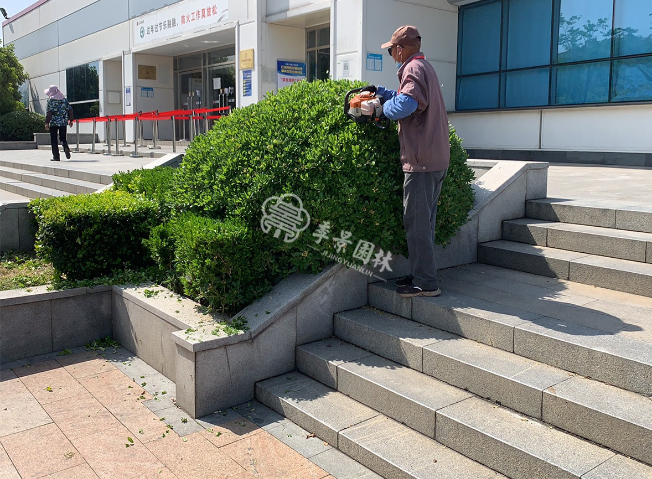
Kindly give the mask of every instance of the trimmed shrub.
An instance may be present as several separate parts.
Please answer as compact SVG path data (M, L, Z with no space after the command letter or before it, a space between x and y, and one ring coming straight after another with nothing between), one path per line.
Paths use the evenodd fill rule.
M186 213L169 222L154 229L148 242L154 258L161 268L174 267L181 287L184 294L223 313L233 314L263 295L269 290L279 275L279 270L273 254L266 245L269 241L261 231L248 228L242 221L235 219L221 221Z
M36 218L38 225L35 249L43 257L51 261L57 275L64 275L69 280L89 279L119 270L140 268L152 263L147 250L142 241L149 237L151 229L161 222L158 204L150 200L123 192L114 192L108 191L100 194L83 195L31 200L30 207Z
M34 137L34 133L41 133L45 132L45 116L24 110L12 112L0 117L0 140L5 141L33 141Z
M170 196L171 188L173 183L174 169L170 167L157 167L153 169L139 169L128 172L120 172L113 175L113 191L124 191L131 194L141 195L148 199L158 202L167 214L171 208L170 201Z
M346 250L346 255L351 256L358 241L365 241L392 253L407 253L402 218L402 188L404 176L400 166L400 151L396 126L381 131L370 124L360 125L349 121L343 113L343 98L348 90L362 85L346 81L298 82L266 98L258 103L238 110L217 122L213 130L196 138L188 149L183 163L175 176L175 203L188 210L215 218L239 218L250 227L260 229L263 202L269 197L292 193L298 196L311 217L310 227L292 244L276 240L276 248L294 269L318 271L326 261L321 254L311 250L315 245L314 233L319 224L330 223L332 239L343 233L351 233L352 246ZM469 183L473 175L466 165L458 138L453 135L454 159L441 199L437 239L444 245L465 222L473 201L473 193ZM330 239L319 244L321 250L334 252L336 244Z

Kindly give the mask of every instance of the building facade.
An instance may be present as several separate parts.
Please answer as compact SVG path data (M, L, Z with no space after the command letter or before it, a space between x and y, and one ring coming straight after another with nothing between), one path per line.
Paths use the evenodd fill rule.
M36 112L44 110L43 89L57 83L81 116L113 115L145 111L227 106L242 107L259 101L265 94L298 79L349 78L392 87L397 85L395 62L379 47L399 25L414 24L423 34L423 51L439 75L450 119L475 156L571 158L570 151L596 159L616 153L632 163L652 166L652 114L652 2L646 0L155 0L41 0L2 24L5 43L14 43L17 55L31 77L23 87L24 101ZM161 138L171 137L171 128L161 127ZM180 126L178 136L182 138L188 133Z

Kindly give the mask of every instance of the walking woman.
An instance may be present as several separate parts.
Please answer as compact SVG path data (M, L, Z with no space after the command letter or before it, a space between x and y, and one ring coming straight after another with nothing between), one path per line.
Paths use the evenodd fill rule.
M46 111L45 129L50 131L51 142L53 157L51 161L60 161L60 156L58 140L60 140L64 150L67 159L71 158L70 149L67 142L67 125L72 126L74 119L73 111L68 101L56 85L52 85L44 92L48 97Z

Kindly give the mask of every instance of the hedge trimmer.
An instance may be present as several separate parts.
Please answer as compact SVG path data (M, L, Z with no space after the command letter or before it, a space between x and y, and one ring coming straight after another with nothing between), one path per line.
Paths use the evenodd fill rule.
M390 125L390 121L383 113L383 109L380 97L376 97L375 88L369 86L351 90L346 95L344 105L344 113L348 118L357 123L363 123L372 122L378 129L385 129Z

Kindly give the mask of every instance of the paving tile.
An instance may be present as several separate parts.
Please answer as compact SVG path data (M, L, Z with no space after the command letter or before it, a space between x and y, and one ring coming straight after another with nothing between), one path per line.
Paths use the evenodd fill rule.
M120 407L126 402L134 402L139 400L140 396L144 396L144 400L148 400L153 398L140 385L131 380L118 370L114 370L82 378L79 381L94 397L110 410Z
M75 354L56 358L57 362L64 367L67 372L76 379L84 377L98 374L116 369L115 366L95 352L90 351L79 354Z
M4 479L21 479L18 473L11 460L2 446L0 444L0 477Z
M28 368L22 368L15 370L16 374L34 396L42 405L68 398L72 398L84 392L84 388L63 368L55 360L51 360L35 364Z
M171 407L157 411L156 414L165 424L170 425L179 436L186 436L194 433L203 431L204 427L196 422L187 412L179 408L174 403Z
M164 469L164 465L123 425L118 427L106 430L81 438L73 439L72 442L98 476L102 479L129 478L140 478L150 474L155 471ZM127 447L129 436L134 440L133 446Z
M311 460L317 465L331 474L333 474L326 477L336 477L339 479L381 479L381 477L361 464L352 459L337 449L332 448L312 457Z
M168 399L164 398L162 399L157 396L150 400L142 401L142 404L146 407L151 411L156 413L159 411L173 407L176 407L175 403Z
M175 433L145 445L169 470L180 478L187 479L224 479L237 477L246 472L238 463L203 437L201 433L197 433L181 438Z
M45 476L41 479L99 479L98 477L88 464L84 464Z
M303 456L311 459L316 455L329 450L333 449L330 445L301 427L287 420L286 422L268 430L269 433L284 443Z
M50 403L44 405L44 409L56 423L65 435L70 439L82 437L104 430L120 426L120 422L100 403L90 393L86 392L73 398L69 398Z
M51 419L43 408L20 380L16 376L12 371L2 371L2 380L0 383L0 438L8 435L13 434L47 424L52 423Z
M85 463L81 454L64 435L56 424L46 424L29 430L3 437L0 441L23 479L30 479L61 471Z
M240 418L232 421L217 425L212 426L202 431L200 434L217 447L221 447L240 440L251 435L257 434L263 431L262 429L249 420L244 418Z
M263 429L268 430L289 421L284 417L261 403L257 401L251 401L246 403L236 406L230 410L237 412L240 416L245 417Z
M178 479L178 476L172 473L167 467L163 467L156 470L144 476L143 479Z
M171 430L168 426L168 421L161 421L159 416L145 407L139 402L129 402L115 408L111 411L117 420L121 423L136 437L143 443L146 443L158 439Z
M272 479L273 478L295 479L322 478L327 477L328 473L286 445L280 442L265 430L257 434L248 436L239 441L223 447L219 449L235 460L255 477Z

